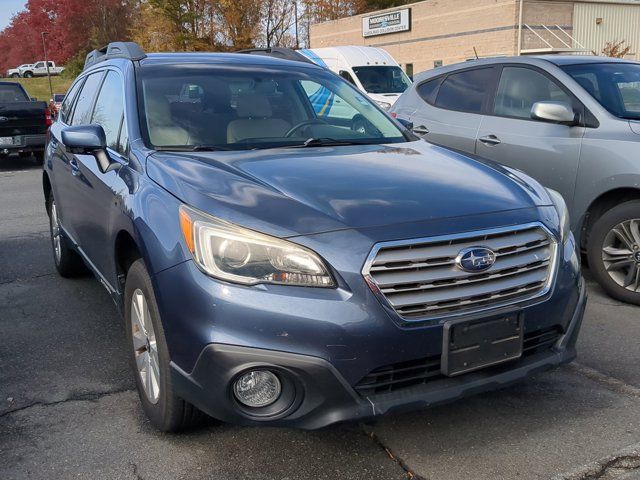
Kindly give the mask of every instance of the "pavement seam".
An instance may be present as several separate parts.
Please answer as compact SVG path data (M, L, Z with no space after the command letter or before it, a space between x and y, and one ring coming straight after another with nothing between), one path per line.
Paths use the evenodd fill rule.
M134 391L135 389L128 388L126 389L122 389L99 392L90 392L81 394L73 395L61 400L49 402L36 401L26 405L12 409L10 409L0 413L0 418L35 407L40 406L49 407L69 402L80 401L95 401L103 397Z
M584 465L572 471L552 477L552 480L595 480L603 478L615 478L636 470L640 470L640 443L629 446L615 453L600 460Z
M404 472L408 480L426 480L425 478L417 474L406 464L404 460L393 452L389 447L385 445L382 441L373 431L366 428L364 424L361 424L360 426L363 432L381 449L387 454L389 458L399 466Z
M630 385L619 379L612 377L592 368L577 362L575 362L568 365L569 369L590 379L617 393L636 398L640 398L640 388Z
M7 285L15 283L24 283L33 280L56 275L56 272L48 272L50 273L41 274L26 278L17 278L10 280L4 281L0 281L0 286Z

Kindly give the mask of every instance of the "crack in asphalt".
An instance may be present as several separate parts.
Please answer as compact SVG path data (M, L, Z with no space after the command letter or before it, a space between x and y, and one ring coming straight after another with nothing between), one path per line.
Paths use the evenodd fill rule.
M387 454L389 458L399 466L404 472L408 480L426 480L425 478L417 474L412 470L409 467L402 458L395 454L389 447L385 445L379 437L372 431L367 429L364 424L359 424L364 434L368 436L375 444Z
M0 412L0 418L35 407L40 406L48 407L75 401L95 401L103 397L122 393L131 392L136 389L127 388L125 389L118 389L100 392L90 392L73 395L61 400L49 402L43 401L37 401L18 407Z
M56 273L54 272L51 272L47 273L36 275L26 278L16 278L9 280L4 281L0 281L0 286L7 285L14 283L24 283L33 280L56 275Z
M138 471L138 467L136 463L132 462L129 463L132 468L134 477L137 479L135 480L144 480L140 473Z
M605 374L588 366L575 362L568 365L567 368L596 382L617 393L636 398L640 398L640 388L628 384L623 381Z
M640 443L626 448L612 455L600 460L581 467L571 472L556 476L551 480L587 480L612 479L620 477L626 474L640 469Z

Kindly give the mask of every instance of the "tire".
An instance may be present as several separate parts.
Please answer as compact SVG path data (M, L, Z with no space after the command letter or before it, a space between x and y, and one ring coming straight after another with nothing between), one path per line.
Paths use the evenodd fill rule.
M61 276L65 278L71 278L83 275L87 273L87 269L78 253L69 246L69 242L60 228L57 212L57 206L52 192L50 192L47 204L47 209L49 217L49 222L52 251L56 269Z
M25 78L31 78L33 77L33 73L28 71L23 74L24 79Z
M606 212L594 223L588 238L587 252L590 269L598 282L611 297L624 302L640 305L640 199L620 204Z
M21 76L17 73L13 73L9 76L12 78L18 78Z
M143 410L154 427L163 432L174 432L186 429L203 422L205 416L201 411L175 394L170 373L170 357L151 281L143 261L139 259L132 264L127 273L125 289L125 325L127 336L127 343L130 353L130 361Z

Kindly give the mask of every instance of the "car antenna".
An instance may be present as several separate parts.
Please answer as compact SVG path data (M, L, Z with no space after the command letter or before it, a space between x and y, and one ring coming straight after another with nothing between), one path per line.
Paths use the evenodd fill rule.
M474 45L473 50L477 61L479 58L479 57L475 46Z

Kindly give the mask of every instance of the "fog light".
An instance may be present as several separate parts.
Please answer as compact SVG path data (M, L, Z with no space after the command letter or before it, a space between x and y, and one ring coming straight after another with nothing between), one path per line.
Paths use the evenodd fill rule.
M236 399L246 406L255 408L268 406L275 402L279 398L281 391L281 384L277 376L272 372L265 370L252 370L240 376L235 382L233 388Z

